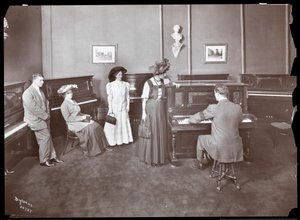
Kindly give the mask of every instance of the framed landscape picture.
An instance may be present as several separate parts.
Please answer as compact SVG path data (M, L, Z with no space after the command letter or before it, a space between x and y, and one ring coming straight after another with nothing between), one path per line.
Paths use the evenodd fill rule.
M117 52L117 45L92 45L92 63L95 64L116 64Z
M205 63L226 63L227 61L227 44L205 44Z

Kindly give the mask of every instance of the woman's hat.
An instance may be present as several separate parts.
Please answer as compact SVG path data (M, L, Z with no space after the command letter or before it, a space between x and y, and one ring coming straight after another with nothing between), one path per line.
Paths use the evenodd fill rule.
M72 89L77 88L78 88L77 84L69 84L67 85L62 85L57 91L57 93L61 95L62 94L63 94Z
M163 74L168 71L170 67L170 63L168 59L166 58L164 58L164 59L156 61L155 64L149 67L149 71L150 69L153 73L155 75Z
M115 80L115 74L121 71L123 74L127 72L127 69L123 68L125 67L119 66L115 66L117 67L113 67L110 71L108 75L108 79L111 81Z

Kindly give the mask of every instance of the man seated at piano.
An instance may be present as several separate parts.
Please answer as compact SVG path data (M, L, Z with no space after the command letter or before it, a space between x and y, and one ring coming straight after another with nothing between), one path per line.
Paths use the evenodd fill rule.
M79 138L80 142L80 146L85 156L96 156L102 153L106 150L111 151L112 150L107 148L108 144L107 140L103 131L103 129L98 123L93 120L90 115L81 113L81 109L79 105L73 98L73 89L78 88L76 84L69 84L61 86L58 90L58 94L64 97L64 100L61 106L61 111L64 118L67 124L68 129L76 134Z
M229 91L227 86L223 84L217 84L214 89L214 96L218 103L216 104L210 104L206 109L193 115L189 119L189 123L199 123L203 120L212 119L211 130L211 135L199 135L198 137L196 149L197 154L197 159L193 161L192 168L202 169L203 165L204 153L208 153L210 157L220 162L226 163L243 161L243 148L242 139L239 134L239 126L242 119L242 109L239 105L232 102L228 99Z

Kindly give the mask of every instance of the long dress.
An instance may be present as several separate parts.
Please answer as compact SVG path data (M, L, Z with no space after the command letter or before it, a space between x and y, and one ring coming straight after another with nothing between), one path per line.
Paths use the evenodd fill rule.
M83 151L84 155L89 156L95 156L103 153L108 145L103 129L98 123L92 120L88 122L81 121L82 116L86 114L81 113L80 107L76 101L72 100L65 99L61 106L61 111L64 118L67 124L69 130L75 133L79 138L80 142L80 146Z
M147 98L145 109L147 116L146 120L150 123L151 131L151 138L149 139L139 138L138 145L138 155L140 160L148 164L157 165L161 165L166 162L167 154L167 141L166 118L166 112L164 99L165 93L165 87L162 80L161 85L155 84L154 78L151 78L145 82L143 91L142 98Z
M115 125L106 122L104 126L104 132L106 136L109 145L112 146L126 144L133 142L133 138L132 133L129 117L128 110L129 112L129 88L130 86L128 82L120 81L116 80L111 82L106 85L106 89L108 97L108 106L112 111L117 120Z

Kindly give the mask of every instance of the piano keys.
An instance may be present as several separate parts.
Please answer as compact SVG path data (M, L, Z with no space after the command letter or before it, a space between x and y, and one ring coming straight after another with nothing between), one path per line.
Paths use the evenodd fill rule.
M202 134L210 134L211 130L211 120L205 120L198 124L188 124L188 118L192 115L203 110L210 104L217 103L214 96L214 92L215 82L194 81L181 81L175 82L181 86L179 87L171 86L167 86L167 116L168 138L169 142L168 146L169 150L169 156L172 164L176 166L179 158L196 158L196 145L198 136ZM243 140L244 154L244 158L248 161L250 161L250 149L251 133L256 127L256 116L248 112L247 99L247 84L231 82L226 83L229 89L229 100L241 106L243 113L243 119L240 125L240 134Z
M67 127L64 119L60 111L60 107L63 101L63 97L58 95L57 91L62 85L69 84L77 84L78 88L73 90L73 99L79 103L82 112L91 115L93 119L98 120L97 109L99 105L99 101L95 94L93 90L93 75L86 75L88 76L70 77L66 78L44 79L44 83L43 90L46 96L49 101L50 113L51 134L53 138L54 137L60 136L65 134Z

